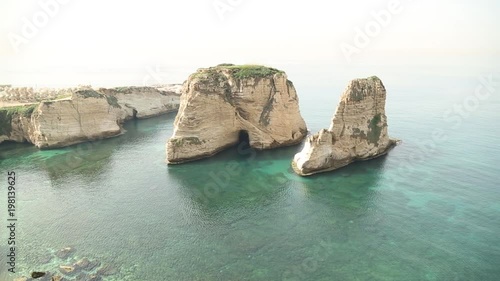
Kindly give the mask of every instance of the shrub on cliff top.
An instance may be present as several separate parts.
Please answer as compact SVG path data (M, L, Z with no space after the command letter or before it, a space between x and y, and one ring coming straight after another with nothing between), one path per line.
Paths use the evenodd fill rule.
M277 69L259 65L234 65L230 66L226 66L223 68L229 69L231 70L233 75L237 78L239 79L250 78L260 78L270 76L279 73L285 73L282 71Z
M109 95L105 95L108 103L110 105L113 107L117 108L121 108L121 107L118 102L117 98L114 96Z
M278 73L285 73L282 71L277 69L259 65L235 65L227 63L223 63L216 66L204 69L200 69L193 77L200 79L218 82L221 81L227 80L225 76L221 72L221 70L229 70L232 75L237 79L254 78L261 78L271 76Z
M30 117L31 115L38 105L39 104L32 104L34 105L22 106L8 107L4 108L0 108L0 135L10 135L10 134L12 130L12 118L16 115L20 115L26 117Z
M79 90L74 93L81 95L85 98L101 98L105 97L101 94L93 90L88 90L84 89L86 90Z

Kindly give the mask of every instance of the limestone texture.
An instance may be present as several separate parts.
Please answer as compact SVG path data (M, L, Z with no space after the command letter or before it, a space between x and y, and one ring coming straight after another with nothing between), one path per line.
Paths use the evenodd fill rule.
M288 80L285 73L277 69L254 65L247 65L237 66L229 64L208 68L200 69L189 77L184 86L179 110L175 119L173 136L169 139L166 146L168 164L176 164L199 159L211 156L222 150L238 143L242 134L248 134L250 147L259 150L269 149L292 145L300 143L307 134L306 125L300 113L297 93L292 82Z
M305 176L337 169L347 165L355 161L371 159L385 154L396 145L397 141L388 137L387 118L385 112L386 90L381 80L374 76L363 79L357 79L350 81L342 96L330 126L328 130L324 129L317 133L308 137L301 152L297 153L293 159L292 166L295 172L301 176Z
M162 114L177 110L179 106L180 95L173 92L161 90L151 87L122 87L124 88L105 89L101 88L97 91L90 89L82 89L71 92L71 97L63 100L45 101L23 106L0 108L0 141L29 142L40 148L55 148L68 146L73 144L116 136L123 133L122 125L124 121L134 118L145 118Z

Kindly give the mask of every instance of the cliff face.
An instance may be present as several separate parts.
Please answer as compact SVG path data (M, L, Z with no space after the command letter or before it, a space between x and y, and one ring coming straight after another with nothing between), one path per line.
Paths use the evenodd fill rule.
M396 141L389 138L387 130L387 119L385 112L386 90L381 80L377 76L364 79L358 79L351 81L342 96L329 129L324 129L307 139L302 151L295 155L292 165L296 173L300 175L309 175L321 172L337 169L358 160L365 160L377 157L386 153L395 145Z
M135 117L144 118L177 110L180 96L172 92L167 92L148 87L128 87L117 90L102 89L98 92L90 89L80 90L73 92L69 100L47 101L32 105L21 107L4 108L0 110L0 142L8 140L18 142L29 142L40 148L51 148L62 147L82 142L116 136L122 133L121 125L124 121Z
M71 100L67 100L56 102L42 102L34 112L31 119L33 131L29 134L31 143L40 148L62 147L86 141L115 136L121 133L121 128L119 124L121 113L121 107L111 98L103 95L91 90L82 90L74 93Z
M297 95L294 86L287 78L286 74L275 69L258 66L238 66L226 65L199 70L190 76L184 86L180 107L174 125L174 133L167 143L167 163L180 163L210 156L238 142L241 133L248 134L250 146L256 149L270 149L299 143L306 135L307 131L305 123L300 114Z
M179 95L173 92L165 91L150 87L121 87L117 88L109 89L100 88L99 92L116 98L119 105L121 106L125 113L124 119L130 119L135 117L141 119L155 116L175 111L179 108L180 100Z

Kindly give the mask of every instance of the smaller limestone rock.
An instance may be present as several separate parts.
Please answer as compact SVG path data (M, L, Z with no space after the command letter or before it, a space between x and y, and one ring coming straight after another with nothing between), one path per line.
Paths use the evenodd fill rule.
M293 170L301 176L305 176L337 169L347 165L355 161L368 160L385 154L396 145L397 141L389 138L387 120L385 113L386 90L381 80L374 76L369 78L352 80L344 92L329 129L324 129L307 139L301 152L296 154L292 163Z
M28 281L32 279L24 276L21 276L23 277L19 277L12 280L15 281Z

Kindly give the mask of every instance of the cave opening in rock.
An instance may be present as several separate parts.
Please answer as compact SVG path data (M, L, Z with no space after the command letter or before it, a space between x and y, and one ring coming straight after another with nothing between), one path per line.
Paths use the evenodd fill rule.
M239 132L237 146L240 149L245 149L250 148L250 140L248 132L245 130L240 130Z

